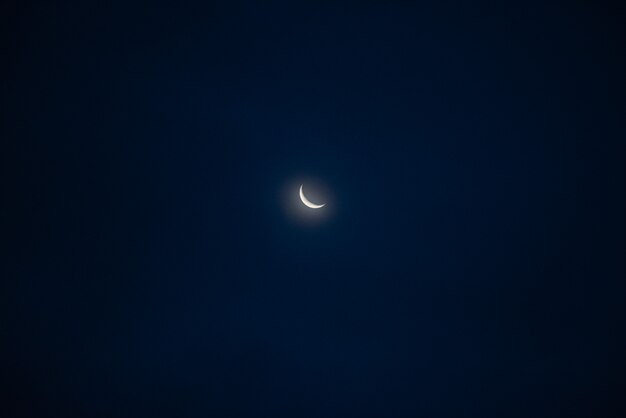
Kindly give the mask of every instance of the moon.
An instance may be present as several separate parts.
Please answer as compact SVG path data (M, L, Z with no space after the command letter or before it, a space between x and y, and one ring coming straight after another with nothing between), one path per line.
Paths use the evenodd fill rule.
M304 204L308 207L313 209L317 209L321 208L326 205L324 204L317 204L313 203L306 198L303 192L303 185L301 185L300 188L299 192L300 198Z

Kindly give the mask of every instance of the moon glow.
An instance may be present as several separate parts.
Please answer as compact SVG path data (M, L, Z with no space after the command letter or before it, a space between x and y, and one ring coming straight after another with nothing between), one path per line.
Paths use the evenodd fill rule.
M314 209L318 209L326 205L325 204L317 204L313 203L306 198L303 192L303 185L301 185L300 188L299 192L300 198L304 204L305 205L310 208Z

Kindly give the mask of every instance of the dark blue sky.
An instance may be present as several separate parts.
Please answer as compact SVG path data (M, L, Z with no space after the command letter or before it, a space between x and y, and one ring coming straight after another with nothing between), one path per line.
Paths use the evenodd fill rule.
M2 398L0 415L8 417L580 417L626 416L625 150L626 124L624 8L607 2L565 2L551 5L508 2L290 2L104 5L21 1L2 6L1 226L0 309ZM291 205L302 178L328 207L314 223Z

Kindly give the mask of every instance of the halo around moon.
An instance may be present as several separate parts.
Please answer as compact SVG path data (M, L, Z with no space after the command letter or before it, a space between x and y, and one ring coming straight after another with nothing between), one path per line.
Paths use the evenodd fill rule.
M303 185L301 185L299 191L300 198L304 204L308 207L313 209L317 209L321 208L326 205L324 204L316 204L312 202L307 199L303 192Z

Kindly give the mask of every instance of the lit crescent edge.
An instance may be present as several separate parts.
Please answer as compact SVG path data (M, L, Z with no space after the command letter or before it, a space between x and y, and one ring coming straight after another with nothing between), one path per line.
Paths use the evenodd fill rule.
M307 207L315 209L321 208L321 207L325 206L325 203L320 205L312 203L304 196L303 191L303 185L300 186L299 194L302 201Z

